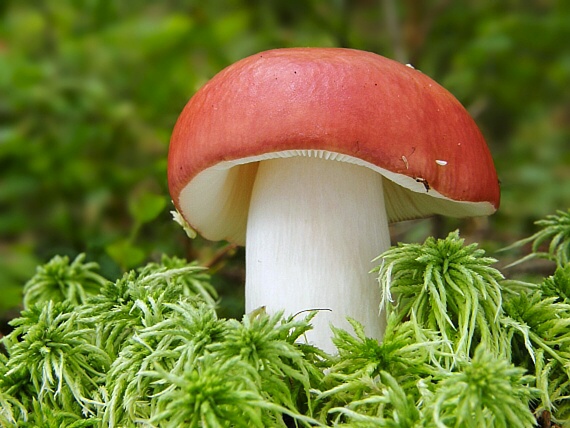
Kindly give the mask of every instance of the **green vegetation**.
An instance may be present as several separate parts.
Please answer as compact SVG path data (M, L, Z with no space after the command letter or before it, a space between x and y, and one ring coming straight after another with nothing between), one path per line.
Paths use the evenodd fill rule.
M0 314L19 305L22 284L33 274L35 267L58 255L74 258L81 253L99 264L105 276L114 280L133 267L171 253L209 265L216 260L214 282L223 300L222 313L236 317L243 315L243 252L231 250L221 260L215 256L222 247L197 239L191 243L170 220L170 204L166 184L166 157L169 137L178 114L192 94L223 67L264 49L295 46L339 46L368 50L411 64L444 85L469 109L489 142L502 183L502 208L487 222L448 220L419 221L411 232L408 223L394 228L395 240L421 242L428 236L444 237L449 231L459 228L463 237L495 250L533 233L532 222L568 205L570 198L569 176L570 96L570 6L566 0L499 2L490 0L399 2L393 0L367 1L209 1L185 0L112 2L100 0L81 2L71 1L7 0L0 2L0 281L3 297L0 301Z
M0 425L8 427L191 426L313 426L342 425L356 427L532 426L536 418L547 428L549 420L570 427L570 211L557 211L570 201L570 89L570 3L563 0L499 2L491 0L368 1L220 1L174 0L147 2L5 0L0 3L0 317ZM437 218L393 226L392 235L400 243L384 254L377 270L388 316L388 330L382 344L365 337L365 326L352 322L353 331L334 330L335 356L301 342L317 312L289 317L259 313L243 315L243 251L227 243L211 244L198 237L191 242L171 218L166 179L166 157L170 133L180 111L192 94L219 70L241 58L266 49L292 46L338 46L369 50L415 66L450 90L469 110L487 138L502 182L502 208L489 219L462 220ZM486 254L516 241L497 263Z
M304 342L303 337L319 311L287 318L280 314L270 316L261 309L238 320L218 317L217 297L203 268L176 258L163 257L161 261L128 272L115 282L105 280L81 255L73 261L59 256L37 270L25 287L27 307L11 324L14 330L2 340L7 355L0 354L0 422L7 427L56 425L106 427L154 426L161 427L373 426L396 427L533 427L544 413L563 426L570 426L570 263L561 263L554 274L537 284L507 281L477 244L466 245L455 231L443 239L428 238L423 244L400 244L382 254L378 274L388 326L382 343L366 337L365 327L350 319L353 332L333 328L333 342L337 350L332 356ZM544 228L534 236L551 236L550 230L566 231L565 214L537 222ZM554 234L556 255L567 261L569 235Z

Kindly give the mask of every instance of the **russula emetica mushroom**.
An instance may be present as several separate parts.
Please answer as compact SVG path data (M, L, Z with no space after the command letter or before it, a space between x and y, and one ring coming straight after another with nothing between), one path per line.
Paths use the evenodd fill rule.
M371 260L390 246L388 223L438 214L460 217L490 215L499 205L498 180L487 145L470 115L449 92L418 70L372 53L341 48L290 48L263 52L236 62L213 77L188 101L173 130L168 159L168 178L171 195L177 209L194 229L209 240L226 240L246 246L246 312L264 306L269 313L284 309L286 315L312 309L328 309L317 314L307 339L330 352L330 324L347 329L346 316L363 323L369 336L381 339L385 328L383 318L379 313L380 290L371 273Z

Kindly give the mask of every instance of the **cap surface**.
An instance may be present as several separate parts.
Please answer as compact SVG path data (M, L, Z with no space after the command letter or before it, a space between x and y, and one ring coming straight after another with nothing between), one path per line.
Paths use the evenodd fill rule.
M175 205L189 223L209 239L228 239L238 243L244 243L248 204L258 161L269 157L316 156L357 163L376 170L385 176L387 209L392 222L440 213L459 216L492 214L499 205L499 189L497 176L489 150L476 124L463 107L450 93L420 71L372 53L341 48L290 48L263 52L241 60L218 73L191 98L178 119L171 139L168 162L169 187Z

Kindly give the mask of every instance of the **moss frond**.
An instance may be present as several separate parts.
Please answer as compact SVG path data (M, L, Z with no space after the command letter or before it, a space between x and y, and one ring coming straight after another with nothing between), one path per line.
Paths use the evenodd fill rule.
M458 370L451 373L443 379L433 395L433 401L426 409L425 415L427 420L442 428L451 426L472 428L487 427L505 428L512 427L536 427L536 420L529 406L530 401L538 392L530 386L534 383L532 376L525 375L525 370L514 366L503 358L497 358L483 346L478 346L471 361L458 361Z
M442 340L443 351L450 356L441 361L442 365L453 366L453 358L466 358L472 355L474 348L480 343L484 343L488 350L495 355L506 354L507 339L500 331L499 317L501 313L502 297L501 287L499 281L503 279L502 273L490 266L497 260L485 256L484 250L477 248L477 244L464 245L464 240L459 237L459 232L451 232L445 239L428 238L423 244L401 244L388 250L377 258L383 262L373 271L378 273L378 278L383 297L382 306L388 314L396 312L401 320L409 319L413 316L419 327L439 332Z
M80 253L70 264L69 257L56 256L46 264L38 267L36 273L24 286L24 306L27 310L38 303L67 301L74 306L82 304L91 296L96 295L103 286L110 282L97 273L99 266L93 262L85 262L85 255Z
M556 214L548 215L543 219L534 222L540 228L536 233L509 246L503 249L505 251L521 247L527 244L531 244L531 252L517 261L511 264L510 266L518 264L533 258L542 258L554 261L560 268L570 263L570 209L565 212L559 209ZM546 250L541 247L547 245Z

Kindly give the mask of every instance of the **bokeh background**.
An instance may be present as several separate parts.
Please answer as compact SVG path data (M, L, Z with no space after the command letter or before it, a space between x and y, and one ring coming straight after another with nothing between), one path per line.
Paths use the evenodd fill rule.
M215 284L222 297L222 313L230 317L242 314L243 251L223 243L212 244L199 238L191 242L170 217L171 205L166 182L166 158L170 133L181 109L194 92L220 69L246 56L271 48L302 46L335 46L369 50L413 65L446 87L466 106L486 136L502 183L502 207L490 219L460 220L438 218L402 223L392 229L394 241L422 240L429 234L441 236L458 227L467 241L479 241L490 253L535 231L533 221L570 206L570 2L566 0L328 0L166 0L162 1L58 0L0 0L0 318L8 320L20 303L21 287L40 264L57 254L73 257L82 252L98 263L109 280L147 261L159 259L162 253L195 259L211 267Z

